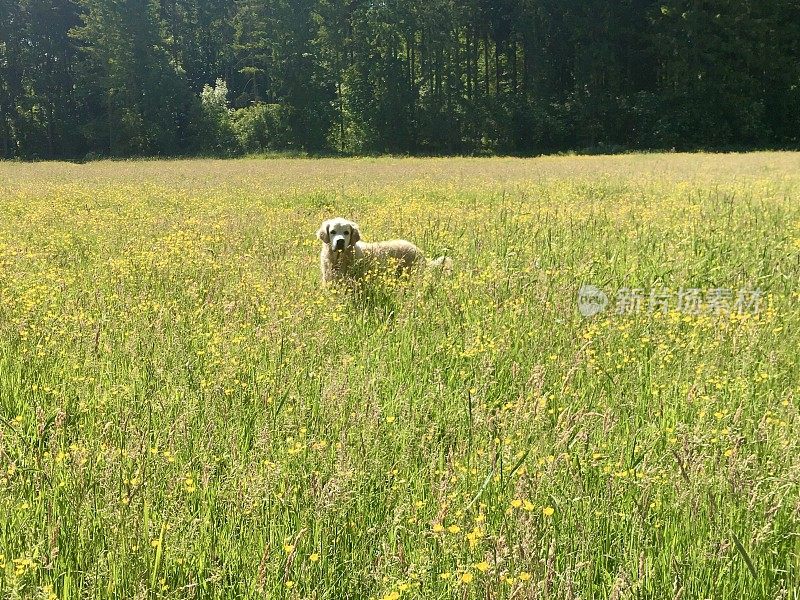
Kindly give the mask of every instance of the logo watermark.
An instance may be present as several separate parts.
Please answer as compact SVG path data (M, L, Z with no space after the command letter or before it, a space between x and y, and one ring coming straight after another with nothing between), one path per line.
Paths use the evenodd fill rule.
M613 304L606 292L597 286L586 284L578 290L578 310L583 317L591 317L609 310L618 315L635 315L644 312L648 314L660 313L667 314L671 309L687 315L759 314L764 293L759 289L741 288L737 290L726 288L715 288L704 290L697 288L679 288L675 290L663 287L650 289L622 287L612 294L614 300Z
M578 292L578 308L582 316L586 317L590 317L605 311L609 302L608 296L598 287L591 285L583 285Z

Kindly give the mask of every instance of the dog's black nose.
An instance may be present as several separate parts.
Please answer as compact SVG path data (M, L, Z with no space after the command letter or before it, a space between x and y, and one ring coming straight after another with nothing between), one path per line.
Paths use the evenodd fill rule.
M344 248L344 240L337 240L335 244L335 249L338 250L343 250Z

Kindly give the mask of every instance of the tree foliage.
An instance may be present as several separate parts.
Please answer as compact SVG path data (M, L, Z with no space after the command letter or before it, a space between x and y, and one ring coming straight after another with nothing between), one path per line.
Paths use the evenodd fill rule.
M800 5L794 0L754 3L747 0L583 0L219 0L0 0L0 152L4 157L49 158L57 157L210 154L279 150L358 153L535 153L573 149L586 150L795 146L800 142ZM220 90L227 89L225 110L209 110L209 90Z

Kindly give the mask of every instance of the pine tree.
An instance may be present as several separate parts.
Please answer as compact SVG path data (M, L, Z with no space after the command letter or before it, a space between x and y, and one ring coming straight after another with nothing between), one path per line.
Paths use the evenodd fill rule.
M89 125L96 136L104 131L107 142L104 149L112 155L159 153L172 154L179 152L185 144L192 112L198 104L182 76L171 62L160 35L155 3L147 0L80 0L83 24L74 30L75 37L81 42L85 58L82 75L83 102L92 107L93 120Z

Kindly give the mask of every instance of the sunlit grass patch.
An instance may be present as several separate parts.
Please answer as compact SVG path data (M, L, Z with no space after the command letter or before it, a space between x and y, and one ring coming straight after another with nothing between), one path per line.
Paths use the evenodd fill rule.
M3 597L324 598L794 598L800 585L798 421L798 295L800 220L798 154L771 154L515 159L131 162L84 166L0 164L0 523L0 593ZM332 215L354 218L368 241L405 236L431 256L446 254L455 260L451 277L426 273L402 282L375 274L355 290L321 288L315 228ZM587 320L578 313L577 290L587 282L606 289L759 288L765 299L758 313L605 312Z

